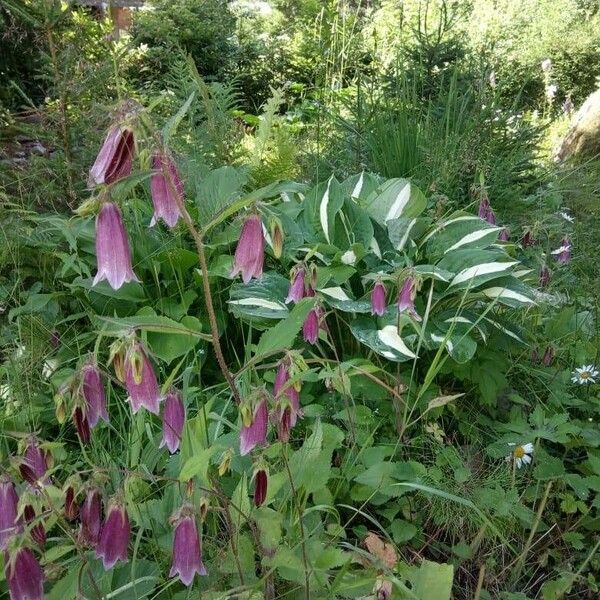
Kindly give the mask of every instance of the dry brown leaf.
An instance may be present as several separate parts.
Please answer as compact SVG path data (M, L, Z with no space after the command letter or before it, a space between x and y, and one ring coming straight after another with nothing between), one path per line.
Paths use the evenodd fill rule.
M384 564L390 569L394 568L398 560L395 548L390 544L383 541L377 534L370 532L365 538L364 543L369 552L379 559Z

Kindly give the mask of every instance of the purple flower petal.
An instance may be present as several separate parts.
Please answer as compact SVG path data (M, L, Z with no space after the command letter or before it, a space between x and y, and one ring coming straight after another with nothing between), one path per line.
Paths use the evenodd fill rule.
M113 289L118 289L125 283L133 281L140 282L132 269L131 257L128 239L123 223L121 210L117 205L111 202L105 202L102 206L96 220L96 245L97 273L93 281L93 285L97 285L101 281L106 279Z

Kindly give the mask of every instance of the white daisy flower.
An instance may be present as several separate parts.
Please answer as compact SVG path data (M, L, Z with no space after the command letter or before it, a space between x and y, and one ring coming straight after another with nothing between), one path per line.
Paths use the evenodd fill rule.
M578 383L582 385L587 384L596 383L596 379L600 374L594 365L590 364L591 365L584 365L581 367L575 369L572 373L571 379L573 383Z
M532 455L534 451L534 447L533 443L528 443L521 445L517 445L514 443L509 443L509 446L513 446L512 457L515 462L517 468L521 469L520 468L524 465L530 464L532 460Z
M571 223L574 223L576 219L565 211L562 211L559 213L562 218Z

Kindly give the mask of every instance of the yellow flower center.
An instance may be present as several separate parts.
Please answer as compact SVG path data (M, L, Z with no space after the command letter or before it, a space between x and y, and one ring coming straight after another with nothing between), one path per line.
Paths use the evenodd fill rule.
M521 458L525 455L525 451L521 445L514 450L514 456L517 458Z
M590 377L590 373L588 371L584 371L580 373L580 378L584 380L588 379Z

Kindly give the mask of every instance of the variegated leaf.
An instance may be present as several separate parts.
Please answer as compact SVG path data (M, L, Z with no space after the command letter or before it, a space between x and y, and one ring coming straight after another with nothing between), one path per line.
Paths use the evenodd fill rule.
M373 350L378 354L390 360L397 362L407 361L416 358L415 354L407 345L404 339L398 334L398 330L396 325L386 325L380 329L374 320L362 317L355 320L350 326L353 334L359 341Z

